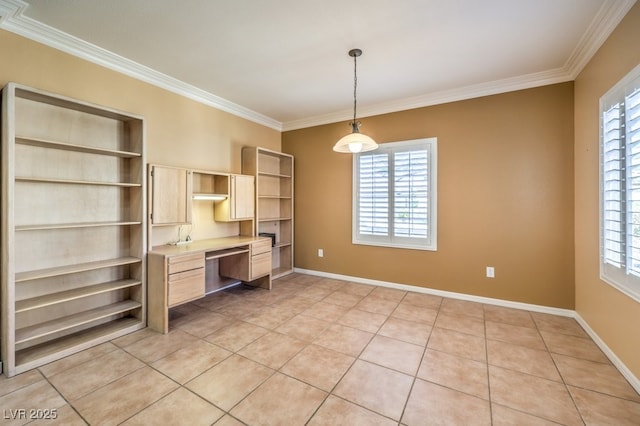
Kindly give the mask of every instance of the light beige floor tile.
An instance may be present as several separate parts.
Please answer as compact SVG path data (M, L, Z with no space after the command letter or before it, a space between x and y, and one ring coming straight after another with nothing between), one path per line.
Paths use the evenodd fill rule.
M245 424L231 416L231 415L227 414L215 423L215 426L246 426Z
M402 301L404 303L420 307L432 309L438 311L442 303L443 299L442 297L428 294L424 294L411 292L408 292Z
M39 426L43 425L52 426L82 426L87 424L70 405L66 404L61 407L46 411L45 409L44 413L48 417L35 420L32 424ZM41 409L39 413L43 413Z
M313 305L303 312L306 315L319 319L330 322L334 322L337 320L349 310L349 308L321 301Z
M145 367L136 371L89 394L74 402L73 405L84 419L90 424L115 425L129 418L177 388L177 384L149 367Z
M43 375L50 377L75 366L118 349L119 348L110 342L104 343L69 356L45 365L39 368Z
M286 298L273 304L273 306L291 311L296 315L304 311L318 301L314 299L302 296L299 294L294 295L294 296Z
M222 417L224 412L191 392L183 388L178 389L141 411L131 418L122 424L129 426L140 425L138 426L154 425L210 425Z
M194 336L203 337L208 335L217 330L234 322L233 318L222 314L206 310L195 315L190 316L188 321L180 322L174 322L175 328L182 330Z
M608 395L631 400L636 402L640 402L640 396L631 386L618 370L612 365L555 354L552 354L553 358L566 384L585 389L597 391Z
M563 382L558 372L555 364L550 354L546 351L531 349L526 347L498 341L487 340L487 346L488 360L489 364L533 375L555 381Z
M361 354L359 358L384 367L396 370L409 375L415 375L419 366L424 351L424 347L383 336L376 335L371 341Z
M531 314L539 330L544 331L561 334L565 334L580 337L588 338L588 335L575 319L566 317L534 312Z
M413 382L413 377L405 374L369 363L358 359L337 386L333 393L340 397L395 420L399 420Z
M418 379L416 379L401 422L409 426L416 425L423 425L428 418L428 424L447 425L491 425L491 418L489 402L485 400L460 392Z
M341 280L330 278L322 278L318 281L314 282L314 287L318 287L323 288L330 289L334 291L344 286L347 286L352 283Z
M353 307L363 299L363 296L356 295L346 292L342 290L337 290L329 295L322 300L325 302L330 303L349 308Z
M111 341L111 343L121 348L124 348L138 341L146 338L152 336L156 336L162 334L148 327L123 336L122 336Z
M201 340L199 340L182 348L151 364L152 367L166 375L177 382L183 384L230 356L232 353L222 348Z
M485 335L485 325L484 321L465 315L440 312L434 325L436 327L443 328L477 336L484 337Z
M569 390L584 420L587 425L605 425L628 426L636 426L640 424L640 403L635 402L613 397L584 389L568 386Z
M185 385L189 389L227 412L230 409L273 374L275 371L253 361L237 355L233 355L207 371Z
M345 354L351 356L357 357L364 348L369 342L374 334L337 324L334 324L318 337L313 343Z
M92 359L84 363L75 366L49 378L50 381L56 388L67 400L72 401L90 393L128 374L145 366L142 362L121 349L116 350Z
M175 330L165 334L154 334L145 338L123 348L125 350L142 361L147 363L155 361L166 356L191 343L195 342L197 338L180 330Z
M391 317L422 323L429 325L433 325L438 314L437 310L411 304L403 301L396 308L391 315Z
M550 352L603 363L609 363L608 359L604 354L590 338L586 338L549 332L541 331L542 336Z
M363 297L363 298L369 294L374 290L375 286L364 284L350 282L346 282L342 287L340 287L342 291L359 296Z
M278 332L305 341L310 342L316 339L331 323L307 315L301 314L284 323L275 330Z
M315 285L313 287L309 287L301 290L299 294L305 297L318 301L323 299L335 291L333 288L322 287Z
M405 320L398 318L390 317L379 330L377 334L384 336L389 337L418 345L425 346L431 333L432 327L423 323Z
M486 335L486 339L496 340L526 347L533 349L546 350L545 343L537 329L528 327L524 327L490 321L485 321Z
M469 301L448 298L444 298L443 302L441 306L440 311L444 313L456 314L470 316L482 320L484 319L484 307L481 303Z
M476 361L486 362L486 356L485 339L481 337L446 329L434 328L427 345L428 348L436 350Z
M319 409L307 424L309 426L344 425L381 426L396 426L397 422L337 397L330 395Z
M46 380L41 380L20 388L12 392L0 397L0 409L2 409L2 417L3 423L14 425L25 424L33 420L33 410L41 410L45 409L52 410L56 410L64 406L66 402Z
M5 375L0 375L0 397L20 389L28 386L34 383L45 380L41 373L37 370L31 370L29 371L9 378Z
M417 374L417 377L440 385L488 400L489 396L487 365L482 362L475 361L441 352L428 349L425 354Z
M492 425L495 426L557 426L559 423L554 422L519 411L497 404L492 404Z
M284 373L326 391L331 391L355 360L355 358L317 345L309 345L288 362L280 371Z
M324 400L327 394L320 390L277 372L260 386L239 404L231 410L231 414L247 424L280 425L304 425Z
M243 300L240 296L227 292L222 291L211 294L201 299L191 302L196 305L209 310L214 311L218 309L231 303L234 303Z
M219 308L215 309L215 312L238 319L243 319L261 309L266 305L258 301L254 300L245 300L240 297L238 297L239 300L229 303Z
M270 331L266 329L243 321L238 321L220 329L205 337L206 340L233 352L236 352L265 334Z
M375 297L370 294L360 301L355 307L358 309L379 314L385 315L389 315L395 310L398 305L398 302L390 300L385 299L380 297Z
M511 408L566 425L581 425L582 421L568 392L563 384L522 373L493 366L489 366L489 376L491 401Z
M387 315L378 314L357 309L354 308L345 313L338 321L338 323L344 325L361 330L373 333L376 333L387 318Z
M491 305L484 305L485 320L500 323L531 328L537 328L533 320L530 312L523 310Z
M373 291L370 292L368 296L373 297L380 298L391 301L399 303L403 299L407 293L406 291L396 289L381 287L374 287Z
M259 363L274 369L278 369L304 348L307 344L306 342L289 336L274 332L271 332L261 337L238 352L239 354Z

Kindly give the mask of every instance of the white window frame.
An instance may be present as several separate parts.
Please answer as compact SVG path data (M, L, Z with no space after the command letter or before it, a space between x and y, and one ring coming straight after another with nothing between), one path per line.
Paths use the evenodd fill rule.
M437 137L411 140L380 144L377 150L353 155L352 227L352 243L360 245L371 245L397 248L436 251L437 247ZM389 228L389 235L383 236L364 235L359 232L359 160L361 156L385 153L392 155L397 152L404 152L414 150L426 150L428 154L428 190L429 198L427 210L427 238L407 237L393 237L393 220L394 190L391 186L393 182L391 176L389 180L389 210L388 214Z
M630 241L638 236L632 236L634 227L632 222L634 216L638 220L638 211L632 211L634 208L630 200L631 192L640 191L637 182L634 188L632 182L640 179L638 175L632 176L630 160L631 154L629 150L639 140L636 132L630 142L629 138L631 131L627 128L630 122L626 98L636 91L640 90L640 65L638 65L604 95L600 99L600 150L599 204L600 270L600 278L607 283L640 303L640 259L629 266L634 255L638 259L638 246L634 247ZM614 131L620 130L621 150L620 158L622 179L620 184L621 206L619 210L605 207L608 198L604 192L611 192L606 183L615 183L614 179L607 181L605 177L607 170L612 170L605 163L605 144L613 139L606 136L605 132L611 132L612 128L604 119L606 111L619 104L624 110L624 115L620 118L620 125L612 127ZM606 241L612 241L612 233L607 231L606 227L617 221L621 223L619 231L612 231L621 235L621 261L614 260L611 254L612 250ZM607 212L621 215L619 220L607 218ZM638 167L637 162L633 167ZM640 155L634 152L634 156Z

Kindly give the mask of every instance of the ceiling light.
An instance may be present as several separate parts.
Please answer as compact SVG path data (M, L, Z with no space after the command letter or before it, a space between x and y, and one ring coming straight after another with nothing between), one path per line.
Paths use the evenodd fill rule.
M353 49L348 52L349 56L354 57L354 112L353 121L349 123L352 128L352 133L345 136L338 141L333 148L334 151L344 153L355 153L369 151L377 149L379 147L374 140L370 137L359 132L360 123L356 119L356 113L357 99L356 95L357 83L357 59L363 52L359 49Z

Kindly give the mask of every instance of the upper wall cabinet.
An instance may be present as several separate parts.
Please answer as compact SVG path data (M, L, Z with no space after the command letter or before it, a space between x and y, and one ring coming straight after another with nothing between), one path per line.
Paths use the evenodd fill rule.
M150 221L152 225L174 225L191 223L191 207L190 198L192 181L191 178L191 172L186 169L155 165L149 165L150 199L149 207L150 211Z
M228 192L229 196L225 199L217 202L215 208L215 221L234 221L253 220L255 212L255 203L254 198L255 190L254 177L246 175L230 175L228 178Z
M1 344L5 375L11 376L144 327L146 323L145 241L146 231L144 123L141 117L10 83L2 90L2 245Z

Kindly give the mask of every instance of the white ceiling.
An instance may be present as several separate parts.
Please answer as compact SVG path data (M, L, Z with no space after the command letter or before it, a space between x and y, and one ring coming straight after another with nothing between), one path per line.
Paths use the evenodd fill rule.
M287 130L349 119L353 109L353 60L346 53L353 47L361 48L364 53L358 60L358 117L572 80L636 1L632 0L218 0L0 0L0 27L12 31L279 130Z

